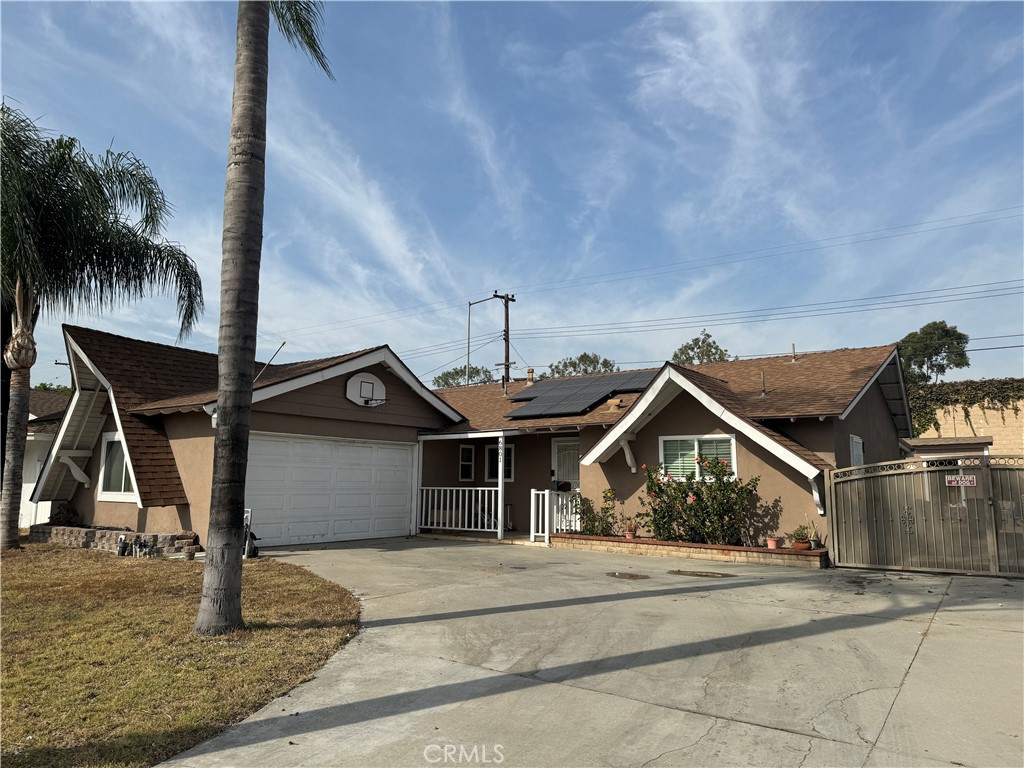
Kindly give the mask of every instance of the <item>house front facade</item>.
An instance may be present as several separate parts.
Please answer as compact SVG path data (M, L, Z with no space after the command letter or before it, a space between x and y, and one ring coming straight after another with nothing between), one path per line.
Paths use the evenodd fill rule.
M645 466L662 465L676 477L698 471L696 455L720 457L742 480L757 476L764 521L756 537L810 523L825 536L824 474L829 468L899 458L899 440L910 436L909 415L894 345L687 367L674 366L570 378L518 381L429 391L386 345L330 358L265 367L254 387L246 498L256 535L268 546L414 535L423 531L548 535L557 511L561 530L573 529L568 507L575 491L599 505L604 490L613 488L627 517L639 513ZM64 329L75 390L42 464L31 502L69 502L85 523L150 532L196 531L204 542L210 513L217 375L215 355L68 326Z

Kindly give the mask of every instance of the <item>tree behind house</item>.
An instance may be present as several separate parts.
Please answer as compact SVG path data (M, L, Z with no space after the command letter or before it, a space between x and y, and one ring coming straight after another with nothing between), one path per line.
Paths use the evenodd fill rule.
M467 383L466 367L464 366L447 370L433 378L433 387L438 388L448 388L476 384L494 383L495 379L490 370L486 368L469 365L469 379Z
M239 3L236 36L236 54L224 206L221 279L221 307L218 352L218 400L210 515L202 595L195 627L198 634L215 635L242 629L241 586L244 506L258 315L259 276L263 234L270 15L288 42L305 53L331 77L329 65L320 43L323 3L308 0L270 2L244 1Z
M678 365L694 365L706 363L721 362L739 359L735 356L730 356L729 352L718 344L704 328L699 335L679 347L672 356L672 362Z
M905 377L908 384L936 383L949 369L969 367L969 359L966 349L969 342L969 336L959 331L956 326L950 326L944 321L933 321L906 335L898 344Z
M583 353L575 357L566 357L550 365L548 373L541 377L567 377L598 373L606 373L615 372L619 370L614 361L602 357L596 353Z

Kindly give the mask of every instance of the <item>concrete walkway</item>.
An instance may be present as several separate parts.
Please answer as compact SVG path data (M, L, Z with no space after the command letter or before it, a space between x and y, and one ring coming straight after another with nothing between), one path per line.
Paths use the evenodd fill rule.
M1024 762L1024 588L1021 581L845 570L815 571L452 542L389 540L317 550L273 553L349 588L363 599L363 631L313 679L226 732L169 762L176 766L388 766L475 765L532 766L1021 766ZM648 576L644 579L615 578L614 573Z

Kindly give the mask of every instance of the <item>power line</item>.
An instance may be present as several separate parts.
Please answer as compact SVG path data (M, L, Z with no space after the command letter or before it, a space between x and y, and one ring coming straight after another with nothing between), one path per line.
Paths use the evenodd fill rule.
M991 286L1004 286L1013 283L1023 283L1023 278L1007 280L897 293L794 305L785 305L745 310L736 310L718 313L605 323L562 326L539 326L523 328L520 333L547 331L559 331L583 328L590 330L605 328L648 327L658 323L675 322L700 318L724 318L735 315L794 310L817 307L825 307L858 302L877 301L902 297L921 296L925 294L938 294L956 290L961 296L969 288L987 288ZM979 293L980 291L968 291L967 293Z
M561 289L571 285L580 287L700 268L695 266L672 269L665 268L772 251L865 236L993 214L1024 208L1018 205L885 228L728 253L687 261L678 261L632 270L625 270L580 277L554 282L528 284L511 290L521 293L537 293ZM486 293L482 290L468 295L367 315L280 331L260 333L262 338L286 336L292 337L331 328L336 329L360 327L390 320L435 313L456 305L462 301ZM959 223L942 227L898 233L882 237L865 239L755 257L702 265L715 266L800 253L823 249L944 230L959 227L1018 218L1023 214ZM606 277L614 278L607 280L595 280ZM588 280L596 282L579 282Z
M434 368L421 374L417 377L421 379L438 370L453 364L463 359L462 354L460 356L448 362ZM500 336L496 338L493 338L486 342L471 350L471 352L475 352L495 342L500 338Z
M706 322L660 325L653 327L638 326L622 329L603 328L592 332L583 331L574 333L554 332L542 332L534 334L520 333L519 338L539 339L556 337L575 338L599 335L617 335L642 331L652 332L705 327L715 327L781 320L804 319L876 311L914 306L924 306L1003 297L1024 295L1024 290L1016 289L998 293L987 293L983 295L960 298L945 297L934 301L906 300L901 302L892 302L887 305L859 308L850 308L828 312L793 313L774 316L768 315L758 317L726 319L721 322Z
M688 327L692 320L698 325L705 321L721 321L707 325L724 325L726 321L745 322L781 316L791 319L826 316L843 312L817 312L812 308L833 309L824 304L785 306L752 310L739 310L727 312L604 324L589 326L541 327L521 329L519 338L541 338L563 335L599 335L603 333L623 333ZM853 299L843 302L852 306L833 308L844 311L853 310L860 311L937 303L948 301L972 300L1019 294L1022 286L1003 287L968 292L967 296L956 294L886 299L879 301L872 299ZM578 329L585 329L578 334L569 333Z

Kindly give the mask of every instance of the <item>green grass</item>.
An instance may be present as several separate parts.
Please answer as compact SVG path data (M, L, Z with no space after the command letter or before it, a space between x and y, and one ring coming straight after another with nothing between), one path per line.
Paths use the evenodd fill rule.
M359 602L347 591L295 566L265 558L246 562L243 571L243 613L248 629L226 636L204 639L192 633L201 590L202 564L195 562L124 558L90 550L70 550L48 545L27 545L23 550L5 554L0 562L0 592L2 611L0 669L0 757L5 768L20 766L145 766L159 762L206 739L309 678L358 630Z

